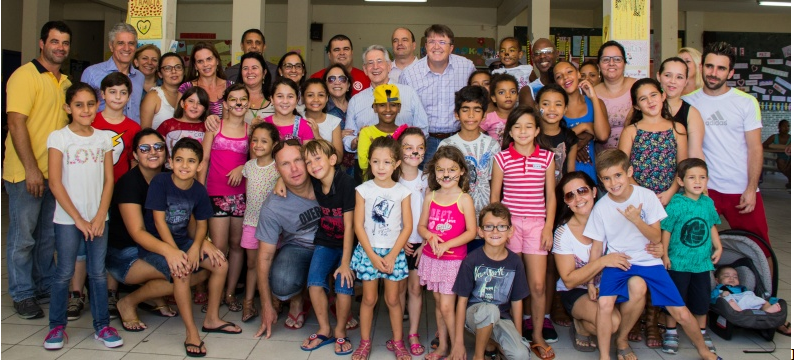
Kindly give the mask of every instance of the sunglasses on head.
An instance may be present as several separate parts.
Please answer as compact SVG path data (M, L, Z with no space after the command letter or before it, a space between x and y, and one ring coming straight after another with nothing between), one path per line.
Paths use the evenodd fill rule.
M139 152L146 154L151 152L153 150L156 152L160 152L164 150L166 146L165 142L156 142L158 143L150 144L140 144L138 147Z
M585 196L591 193L591 189L589 187L583 186L584 187L577 188L577 189L564 194L564 201L566 202L570 202L574 200L575 199L575 195L584 196Z
M339 75L341 76L331 76L327 77L327 82L330 83L335 83L337 80L341 83L346 83L347 81L347 77L343 75Z

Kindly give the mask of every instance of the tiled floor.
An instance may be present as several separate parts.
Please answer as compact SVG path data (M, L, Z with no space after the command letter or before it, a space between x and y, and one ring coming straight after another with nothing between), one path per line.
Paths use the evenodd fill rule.
M91 319L87 309L81 319L69 323L68 332L70 339L63 349L58 351L45 351L41 345L47 332L47 318L28 320L21 319L15 314L12 301L8 293L5 251L5 231L2 235L2 295L0 299L2 359L137 359L186 359L183 348L184 328L180 318L164 318L141 312L140 318L150 327L145 331L136 334L123 331L118 320L112 322L124 338L124 346L110 351L92 338ZM312 352L304 352L299 349L299 343L316 329L316 319L311 315L303 329L295 331L283 328L285 316L281 316L270 339L253 338L260 320L246 324L239 323L240 314L228 312L227 307L221 307L222 317L242 325L243 333L235 336L200 333L208 348L208 357L214 359L323 359L349 359L349 356L336 356L331 345ZM791 301L791 194L783 188L785 180L781 175L765 175L766 181L761 187L770 228L770 235L779 264L781 278L778 296ZM726 359L790 359L791 338L777 334L773 343L767 342L752 332L739 331L730 342L713 336L720 355ZM384 343L390 336L388 315L381 299L375 315L373 359L394 359L393 354L385 349ZM642 343L632 343L632 347L640 359L695 359L698 355L683 335L679 355L672 356L648 348ZM573 360L597 359L597 353L583 353L573 350L567 328L556 327L561 338L553 345L558 359ZM429 345L431 333L435 332L435 320L426 317L433 307L432 297L428 296L420 330L425 345ZM7 195L2 193L2 228L8 225ZM770 354L745 354L743 350L774 348L776 343L777 350ZM468 335L466 339L470 357L473 349L473 337ZM349 333L356 346L359 340L359 330ZM203 318L197 306L193 311L198 318Z

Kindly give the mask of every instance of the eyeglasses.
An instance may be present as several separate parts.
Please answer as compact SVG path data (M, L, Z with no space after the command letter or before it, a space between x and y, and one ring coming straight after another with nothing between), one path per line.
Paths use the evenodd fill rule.
M442 46L442 47L452 43L450 41L442 40L428 39L427 41L427 45L433 46L437 44L437 45Z
M487 232L491 232L495 230L499 231L500 232L505 232L509 230L511 226L509 225L503 224L499 224L501 225L485 225L481 226L482 230Z
M289 63L284 63L282 66L283 69L288 70L288 71L293 69L297 70L301 70L304 69L304 65L300 63L293 64Z
M183 70L183 66L181 65L176 65L172 66L168 65L170 66L164 66L159 69L162 71L168 73L174 72L178 72Z
M589 187L583 186L584 187L577 188L577 189L564 194L564 199L565 203L573 201L575 199L575 195L584 196L588 195L591 193L591 189Z
M150 144L140 144L138 147L139 152L144 153L142 154L147 154L154 150L154 152L160 152L164 151L166 146L165 142L156 142L158 143Z
M607 56L602 56L601 60L600 58L600 63L607 64L611 62L613 62L616 64L621 64L624 62L624 58L621 56L611 56L613 57Z
M546 48L540 49L532 53L536 56L546 55L549 55L554 53L554 49L552 47L548 47Z
M327 79L327 83L336 83L338 80L339 82L340 83L346 83L348 79L346 76L342 75L338 76L328 76Z

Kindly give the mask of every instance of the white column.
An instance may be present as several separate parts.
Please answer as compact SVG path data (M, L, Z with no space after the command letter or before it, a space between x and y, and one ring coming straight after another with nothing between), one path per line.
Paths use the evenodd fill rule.
M233 0L232 27L232 37L231 41L232 57L232 63L235 64L239 62L239 58L242 54L239 48L239 43L243 33L249 29L258 29L264 32L265 18L265 10L266 0Z
M654 33L653 39L652 54L654 61L654 66L652 70L652 75L657 72L662 61L677 54L678 24L678 5L677 1L672 1L652 0L652 7L653 11L652 18Z
M288 0L287 14L288 18L286 33L286 39L287 51L300 51L305 61L309 64L311 57L309 43L309 31L311 20L311 0Z
M702 39L704 24L704 12L689 11L685 13L685 46L694 48L702 51L703 46Z
M529 35L528 33L528 38L533 42L539 38L549 38L550 32L550 0L533 0L529 5L527 13L527 20Z
M49 14L50 0L27 0L23 2L22 17L23 15L21 34L21 59L23 64L39 56L39 49L38 42L40 38L41 27L49 20Z

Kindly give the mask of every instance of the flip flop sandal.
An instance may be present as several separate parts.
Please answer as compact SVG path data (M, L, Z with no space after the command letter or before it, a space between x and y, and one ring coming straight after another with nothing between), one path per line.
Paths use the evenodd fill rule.
M623 349L617 349L617 359L620 360L627 360L627 358L626 357L633 354L636 360L637 357L633 350L629 345L627 348Z
M668 354L677 354L679 347L679 336L676 334L671 334L665 333L663 337L663 341L661 351Z
M140 303L138 306L139 308L156 316L170 318L178 315L178 313L171 308L168 304L160 306L155 306L145 303Z
M790 322L786 322L785 324L775 329L776 333L778 333L787 336L791 336L791 333L786 333L780 330L780 329L778 328L783 327L790 330L791 327L791 323Z
M233 334L241 334L242 332L242 328L238 331L233 331L227 330L224 328L229 327L239 327L235 324L231 322L228 322L216 328L209 328L202 326L202 332L210 333Z
M410 353L415 356L419 356L423 355L425 351L425 347L420 343L410 343ZM408 336L409 340L412 338L416 338L421 341L419 334L409 334Z
M592 352L596 350L596 348L590 345L591 341L590 336L580 335L582 334L577 333L575 327L569 327L569 332L572 343L575 350L582 352Z
M540 359L545 360L551 360L555 358L556 356L552 347L550 346L544 347L540 344L532 344L530 348L535 355ZM547 357L543 358L541 354L541 350L547 354Z
M138 319L133 319L131 320L122 320L122 327L125 331L130 332L140 332L146 330L147 328L140 325L141 321ZM137 329L129 328L125 325L128 323L138 323L140 328Z
M206 356L206 352L200 352L203 347L206 344L202 341L199 345L192 344L190 343L184 342L185 352L188 357L204 357ZM198 348L199 352L192 352L188 350L189 346L190 347Z
M364 340L362 339L359 346L353 353L351 357L354 360L367 360L370 354L372 345L371 340Z
M342 350L343 347L345 343L350 343L350 339L347 337L343 337L345 338L337 338L335 343L340 346L340 351L338 352L334 351L336 355L347 355L353 353L353 352L352 343L350 348L346 351Z
M300 346L301 350L306 351L313 351L319 348L329 344L334 343L335 340L328 337L324 335L320 335L315 333L315 334L310 335L309 340L310 342L318 339L322 342L313 347L308 347Z
M305 317L311 307L311 303L307 302L304 302L303 310L296 316L294 316L290 313L288 313L287 318L284 325L286 328L296 330L302 328L305 322ZM293 324L294 325L290 326L286 323L288 320L292 320ZM298 318L302 318L304 320L299 322Z

